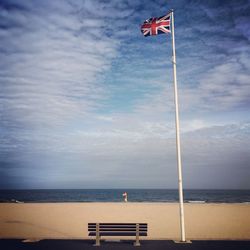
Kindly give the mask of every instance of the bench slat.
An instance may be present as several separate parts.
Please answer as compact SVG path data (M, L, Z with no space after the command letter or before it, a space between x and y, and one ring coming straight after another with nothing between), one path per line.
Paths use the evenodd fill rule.
M114 228L116 229L110 228L108 229L99 229L100 232L109 231L125 231L123 232L129 231L136 232L136 229L128 229L130 228L124 229L122 229L118 228L120 229ZM148 230L147 229L139 229L140 232L144 232ZM87 230L91 232L96 231L96 229L88 229L90 230Z
M107 225L105 226L114 225L129 225L130 226L138 224L143 225L145 225L146 227L147 223L98 223L101 225ZM96 223L88 223L88 225L96 225Z
M117 226L122 227L131 227L136 226L136 224L126 225L128 224L124 225L126 224L122 225L124 224L111 224L107 225L105 224L99 223L100 226L104 226L108 227L109 226L113 227ZM87 226L91 227L96 226L96 224L90 224ZM139 225L143 227L147 227L147 223L146 225L137 223L139 224Z
M99 228L136 228L136 225L99 225ZM96 225L89 225L88 228L96 228ZM143 226L139 225L139 228L147 228L147 226Z
M100 232L100 236L136 236L136 232ZM139 232L139 236L147 236L147 232ZM96 232L91 232L90 231L89 236L96 236Z
M136 228L99 228L99 231L136 231ZM139 231L146 231L149 229L145 228L139 228ZM89 228L88 231L95 231L98 229L94 228Z

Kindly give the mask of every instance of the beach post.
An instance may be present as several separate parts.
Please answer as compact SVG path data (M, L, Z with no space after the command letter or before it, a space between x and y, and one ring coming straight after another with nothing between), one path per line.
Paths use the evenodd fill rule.
M172 54L173 74L174 91L175 107L175 113L176 133L176 145L177 159L178 175L178 179L179 199L179 204L181 235L181 242L186 242L185 233L184 210L183 199L183 194L182 175L181 154L180 144L179 123L179 117L178 96L177 81L176 66L176 62L175 43L174 22L174 12L175 11L171 10L171 19L172 23L171 27L172 29L171 34L172 32Z

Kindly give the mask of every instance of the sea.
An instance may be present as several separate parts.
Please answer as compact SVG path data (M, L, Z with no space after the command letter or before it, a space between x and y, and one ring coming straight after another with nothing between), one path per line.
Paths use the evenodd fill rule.
M0 202L3 203L7 202L20 203L34 203L57 202L122 202L123 198L122 194L127 191L128 197L128 202L166 202L173 203L178 202L178 190L172 189L33 189L31 190L0 190ZM184 191L184 202L187 203L250 203L250 190L214 190L188 189Z

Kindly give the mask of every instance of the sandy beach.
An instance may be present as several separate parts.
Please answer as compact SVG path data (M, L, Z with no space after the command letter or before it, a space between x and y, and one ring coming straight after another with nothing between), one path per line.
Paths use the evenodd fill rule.
M179 239L179 207L177 203L24 203L20 204L6 203L0 204L0 238L22 238L53 239L88 239L87 224L90 222L143 222L148 223L148 236L144 239ZM185 211L186 231L187 239L230 239L235 240L250 239L250 204L184 204Z

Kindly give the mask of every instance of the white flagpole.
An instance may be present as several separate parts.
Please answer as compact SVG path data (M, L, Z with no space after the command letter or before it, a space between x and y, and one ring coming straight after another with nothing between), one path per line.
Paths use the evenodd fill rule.
M179 125L179 118L178 97L177 83L176 68L176 64L175 43L174 22L174 15L173 10L171 10L171 14L172 26L171 24L172 30L172 50L173 50L172 54L173 72L174 88L175 104L176 124L176 146L177 156L178 176L179 196L179 203L180 217L181 237L181 241L184 242L186 241L185 236L184 214L183 197L182 175L181 156L180 144Z

